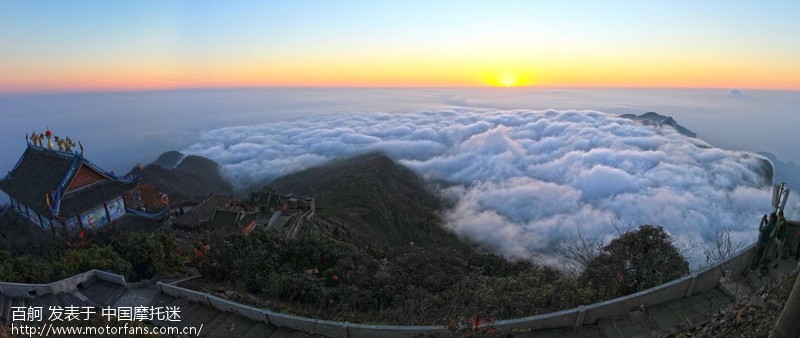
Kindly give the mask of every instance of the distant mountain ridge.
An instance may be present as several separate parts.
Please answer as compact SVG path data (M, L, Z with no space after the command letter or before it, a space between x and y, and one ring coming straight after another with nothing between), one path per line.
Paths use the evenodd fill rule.
M765 157L771 161L773 165L774 174L773 177L773 184L779 184L784 181L789 189L800 191L800 165L793 162L785 162L781 161L772 153L761 151L761 152L756 153Z
M160 155L156 161L143 167L141 171L142 177L142 183L150 183L157 187L159 191L169 194L172 201L189 200L198 200L203 199L213 193L219 195L232 195L235 191L234 187L223 177L220 165L205 157L194 155L186 156L178 151L169 151ZM135 173L139 170L134 168L131 173Z
M185 155L178 151L172 150L174 151L168 151L161 154L152 164L157 165L163 168L168 169L173 169L177 167L185 157Z
M697 137L696 133L678 124L672 117L663 115L653 112L648 112L640 115L630 114L625 114L619 115L619 117L636 121L645 125L652 125L661 126L666 125L672 127L682 135L693 138Z

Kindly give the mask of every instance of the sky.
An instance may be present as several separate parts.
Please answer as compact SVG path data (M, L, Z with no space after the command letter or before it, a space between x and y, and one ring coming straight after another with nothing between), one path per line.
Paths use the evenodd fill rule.
M720 88L800 90L800 1L328 1L209 2L205 1L0 1L0 93L266 86L359 87L469 87L496 86Z
M380 149L423 176L453 183L439 195L452 198L455 206L444 214L447 227L509 255L548 252L579 225L594 234L608 233L608 218L660 223L686 243L693 239L709 242L717 230L728 228L741 240L754 239L754 220L767 208L768 187L759 182L757 155L741 152L768 150L784 161L800 162L792 137L800 118L800 1L309 1L0 1L0 170L10 170L25 147L24 133L51 128L57 134L84 141L87 159L123 174L136 162L149 163L161 152L173 149L207 156L222 163L227 175L239 183L272 177L338 157ZM618 120L616 114L652 112L668 115L700 135L692 141L665 129ZM532 201L541 207L496 201ZM645 207L629 207L644 200Z

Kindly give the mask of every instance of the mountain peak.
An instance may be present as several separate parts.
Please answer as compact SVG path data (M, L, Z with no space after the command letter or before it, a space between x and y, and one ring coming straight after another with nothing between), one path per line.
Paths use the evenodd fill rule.
M184 159L185 155L179 151L171 150L173 151L168 151L161 154L152 164L157 165L163 168L168 169L173 169L178 166L179 163Z
M647 112L640 115L630 114L625 114L619 115L619 117L635 121L645 125L652 125L661 126L666 125L672 127L681 134L688 137L694 138L698 135L696 133L678 124L672 117L659 114L655 112Z
M220 195L230 195L234 193L234 189L221 174L221 166L212 160L201 156L193 155L184 156L181 152L171 151L163 154L154 162L144 167L141 172L143 183L152 183L163 192L169 194L173 200L194 200L201 199L212 193ZM132 173L138 170L134 169Z
M321 166L308 169L278 178L270 183L277 191L297 195L314 197L320 216L335 220L345 228L339 233L347 233L350 241L362 244L381 243L390 247L403 247L412 242L422 246L437 244L460 245L457 237L441 227L437 211L441 208L440 200L428 190L421 179L409 169L395 162L386 155L379 153L371 153L354 157L335 160Z

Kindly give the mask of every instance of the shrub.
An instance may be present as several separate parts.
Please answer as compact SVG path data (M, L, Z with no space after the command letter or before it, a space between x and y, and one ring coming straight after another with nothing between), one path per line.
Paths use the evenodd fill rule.
M109 246L93 246L93 247L77 249L69 249L64 252L60 259L53 264L55 269L59 273L58 279L64 278L93 269L102 270L124 275L130 279L131 264L123 258Z
M660 226L642 225L636 230L625 233L600 248L600 254L592 259L588 264L580 279L589 286L592 296L597 299L607 299L632 293L652 287L680 277L690 272L688 263L675 247L669 234L664 231Z

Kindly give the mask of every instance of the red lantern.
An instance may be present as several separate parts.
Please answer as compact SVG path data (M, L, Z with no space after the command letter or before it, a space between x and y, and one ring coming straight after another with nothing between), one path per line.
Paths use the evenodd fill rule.
M49 130L47 130L45 134L47 136L45 137L50 137L52 136L52 132Z

